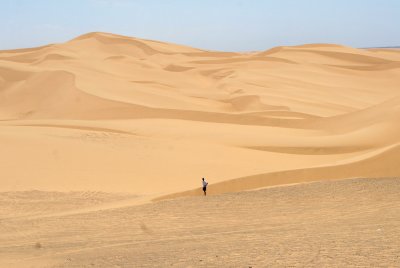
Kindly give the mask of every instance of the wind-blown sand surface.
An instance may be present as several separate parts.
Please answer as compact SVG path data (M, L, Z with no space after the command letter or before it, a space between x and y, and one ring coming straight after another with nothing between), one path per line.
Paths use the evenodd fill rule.
M108 201L115 204L121 196L113 196L100 193L72 193L68 194L37 192L10 193L1 195L2 209L18 210L17 216L0 220L0 263L2 267L290 267L397 267L400 262L400 249L399 245L400 227L399 222L400 212L400 179L353 179L328 182L318 182L206 197L194 197L164 201L140 206L115 205L115 209L101 209L101 203ZM56 214L60 206L65 211L64 215ZM83 212L80 203L89 208Z
M103 33L89 33L65 43L27 49L0 51L0 166L2 173L0 184L1 212L0 225L7 218L22 220L17 232L35 216L34 205L28 202L27 207L18 207L18 200L39 200L38 221L46 213L49 226L53 217L70 217L62 214L72 210L79 217L88 214L104 219L99 224L106 224L110 208L126 206L128 210L144 210L168 204L191 207L203 206L200 192L201 176L210 181L209 194L210 200L228 199L235 195L211 196L224 193L240 192L269 186L316 181L327 181L320 184L321 191L327 191L332 179L397 177L400 170L400 49L361 49L329 44L316 44L274 48L266 51L242 53L207 51L184 46ZM17 237L4 250L9 253L7 259L22 258L18 246L25 246L31 250L33 241L24 241ZM130 206L177 197L191 197L177 201L156 203L137 208ZM255 215L261 214L264 208L244 204ZM38 240L45 231L32 229ZM211 215L217 215L220 209L215 205ZM188 227L189 221L180 223L182 228ZM6 229L1 229L0 235L8 234ZM239 193L244 198L250 193ZM248 220L257 222L257 216ZM50 250L48 256L57 252ZM93 207L98 209L92 214Z

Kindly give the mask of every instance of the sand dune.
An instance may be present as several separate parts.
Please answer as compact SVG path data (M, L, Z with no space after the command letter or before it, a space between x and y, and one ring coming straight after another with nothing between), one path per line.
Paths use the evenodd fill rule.
M398 96L400 83L399 50L357 49L338 45L316 44L275 48L264 52L238 53L207 51L183 46L104 33L89 33L62 44L55 44L37 48L0 51L0 142L2 146L1 165L5 177L0 186L2 190L39 190L60 191L77 190L124 191L138 194L163 195L198 188L198 179L205 175L214 185L215 193L234 190L247 189L288 182L280 174L290 174L290 182L335 178L381 176L394 176L391 159L396 157L398 149L385 150L399 143L400 129L397 124L400 114ZM240 181L241 186L229 187L234 181ZM380 166L380 173L370 168L375 165ZM263 178L255 184L249 178ZM377 156L371 160L370 153L376 152Z
M194 228L182 235L180 228L165 229L157 225L159 221L177 224L169 215L157 217L161 210L174 212L178 207L193 217L180 227L196 226L205 232L193 237L201 239L217 237L215 241L243 251L240 245L226 237L241 238L239 226L247 226L246 237L264 234L274 226L282 223L281 218L259 220L260 225L241 222L245 217L237 211L234 200L244 205L242 212L261 216L266 211L280 211L302 219L304 224L323 220L312 213L299 214L300 208L295 207L266 205L266 200L277 191L282 191L277 202L286 198L294 204L305 201L295 194L297 190L312 192L319 195L309 205L313 207L320 203L324 194L331 195L331 186L344 190L339 203L332 199L330 212L338 213L346 208L340 206L364 195L350 194L351 190L367 189L372 196L383 194L380 187L399 184L394 180L380 180L367 178L398 177L400 148L400 49L359 49L332 44L312 44L289 47L279 47L260 52L242 53L210 51L173 44L97 32L83 35L68 42L35 48L0 51L0 166L2 173L0 184L0 237L5 243L0 251L1 264L9 267L55 265L62 267L89 265L108 266L132 263L132 255L124 248L141 247L139 266L149 265L150 252L159 252L157 262L180 266L197 265L196 245L192 244ZM336 249L335 261L321 250L332 249L332 244L316 249L304 249L300 255L282 258L277 256L253 262L260 265L316 265L349 264L343 256L344 244ZM207 265L230 264L251 265L256 256L237 259L224 252L209 255L200 261ZM345 217L340 231L334 235L346 235L345 224L366 215L390 217L385 214L372 212L382 208L396 209L395 203L385 202L381 207L372 201L363 207L365 213L354 218ZM374 245L358 246L363 258L353 252L349 261L395 267L398 259L385 258L385 263L368 262L365 258ZM267 240L275 245L304 240L306 233L297 231L293 238L290 226L281 228L278 240ZM187 256L173 262L166 247L172 241L182 243L190 249ZM258 199L244 191L273 186L301 183L313 181L326 181L313 184L268 189L257 192ZM212 207L220 207L231 221L239 223L228 228L216 219L219 209L208 210ZM209 181L209 199L199 199L201 176ZM136 217L132 234L136 242L126 236L126 227L133 223L125 218L130 213ZM207 230L194 224L199 222L194 213L205 206L199 213L209 220ZM108 232L108 216L122 224ZM65 234L57 234L54 225L65 224ZM369 228L383 229L382 222L370 222ZM141 206L136 205L185 196L180 200L158 202ZM370 239L379 239L380 233L367 233ZM334 179L365 178L338 183ZM396 249L386 246L385 256ZM66 240L57 244L51 236ZM388 220L385 226L395 234ZM304 256L316 255L304 263ZM347 213L359 211L355 205ZM328 236L320 228L319 237ZM249 241L263 246L258 239ZM227 232L215 231L222 226ZM278 251L287 254L286 248Z

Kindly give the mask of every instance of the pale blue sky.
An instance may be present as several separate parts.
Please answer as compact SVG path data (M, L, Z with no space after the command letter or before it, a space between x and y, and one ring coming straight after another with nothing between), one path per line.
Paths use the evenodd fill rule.
M205 49L232 51L243 51L262 50L281 45L292 45L308 43L335 43L357 47L391 46L400 45L400 0L0 0L0 49L31 47L52 43L64 42L86 32L101 31L182 44Z

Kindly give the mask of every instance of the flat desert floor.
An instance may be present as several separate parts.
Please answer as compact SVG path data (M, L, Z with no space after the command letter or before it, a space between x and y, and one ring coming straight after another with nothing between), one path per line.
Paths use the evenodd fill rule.
M2 219L0 223L0 267L367 267L397 267L400 263L400 224L400 179L383 179L357 179L317 182L275 187L258 190L224 194L207 197L188 197L137 206L122 202L133 197L93 193L54 193L38 192L4 193L0 195ZM14 216L8 218L10 210Z
M364 266L399 266L398 224L400 220L398 200L400 167L400 49L360 49L334 44L315 44L276 47L268 50L242 53L211 51L184 46L105 33L87 33L65 43L32 48L0 51L0 266L13 267L148 266ZM202 176L209 181L208 197L204 198L200 189Z

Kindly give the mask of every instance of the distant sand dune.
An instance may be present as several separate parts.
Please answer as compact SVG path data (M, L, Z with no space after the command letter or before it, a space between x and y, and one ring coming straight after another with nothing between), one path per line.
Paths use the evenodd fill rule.
M0 156L0 167L5 178L0 184L0 190L28 190L34 189L53 191L119 191L173 197L198 194L199 178L206 176L210 183L210 194L238 191L280 184L340 178L390 176L400 175L395 162L400 155L397 145L400 135L399 119L400 51L391 49L359 49L333 44L313 44L279 47L265 51L241 53L210 51L185 46L104 33L95 32L83 35L63 44L55 44L36 48L0 51L0 142L4 154Z

